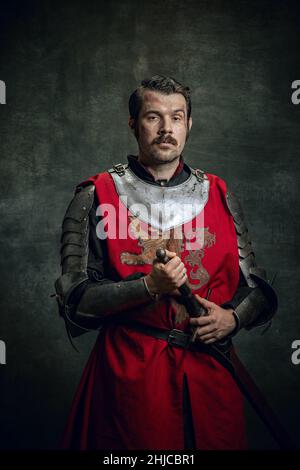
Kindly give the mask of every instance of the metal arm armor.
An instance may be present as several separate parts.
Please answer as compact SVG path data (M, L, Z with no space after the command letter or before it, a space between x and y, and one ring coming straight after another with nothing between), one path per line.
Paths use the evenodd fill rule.
M85 332L73 321L72 316L74 308L70 303L70 298L72 293L76 287L88 280L87 270L89 227L89 213L94 200L94 185L90 185L83 187L78 187L72 200L68 207L64 217L62 225L61 246L60 252L61 258L62 275L55 281L56 296L60 314L65 319L67 330L73 337Z
M92 184L78 187L76 192L67 210L63 220L61 242L61 257L62 275L55 281L56 296L59 308L60 315L64 318L68 333L73 337L78 336L92 329L101 328L103 317L149 302L153 300L142 278L119 283L111 282L91 282L87 273L87 269L89 249L89 214L93 204L95 186ZM83 293L77 305L72 304L72 294L82 283L87 283L82 288Z
M253 289L247 297L236 307L235 311L239 325L238 329L245 327L247 329L262 325L270 321L273 316L276 312L278 307L278 302L276 293L267 279L266 271L257 266L250 238L241 206L231 191L227 191L226 198L228 208L233 218L237 236L239 259L239 266L249 287Z

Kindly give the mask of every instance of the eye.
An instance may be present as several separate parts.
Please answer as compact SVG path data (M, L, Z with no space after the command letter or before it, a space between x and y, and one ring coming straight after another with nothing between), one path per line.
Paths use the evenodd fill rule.
M173 120L174 119L176 121L180 121L182 119L181 116L174 116Z

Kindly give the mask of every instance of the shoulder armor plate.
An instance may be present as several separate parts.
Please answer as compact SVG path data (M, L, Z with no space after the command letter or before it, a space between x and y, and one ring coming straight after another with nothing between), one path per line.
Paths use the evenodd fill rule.
M83 187L79 186L76 190L75 195L70 204L65 215L78 222L82 222L86 218L88 213L92 206L93 202L95 187L91 182L91 185Z

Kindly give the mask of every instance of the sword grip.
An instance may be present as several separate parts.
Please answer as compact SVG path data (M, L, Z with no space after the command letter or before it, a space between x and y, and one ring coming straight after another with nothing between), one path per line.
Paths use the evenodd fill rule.
M202 316L207 314L207 310L201 306L193 294L190 287L187 282L178 288L178 289L181 294L183 298L184 304L186 307L190 317L197 317ZM159 247L156 252L156 256L160 263L166 264L169 260L165 250Z

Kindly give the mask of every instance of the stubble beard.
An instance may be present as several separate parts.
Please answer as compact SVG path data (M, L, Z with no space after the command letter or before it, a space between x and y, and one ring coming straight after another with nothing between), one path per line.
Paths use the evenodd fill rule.
M149 153L150 158L154 162L158 164L171 163L180 158L180 155L176 149L172 150L173 151L165 152L161 151L158 149L151 149Z

